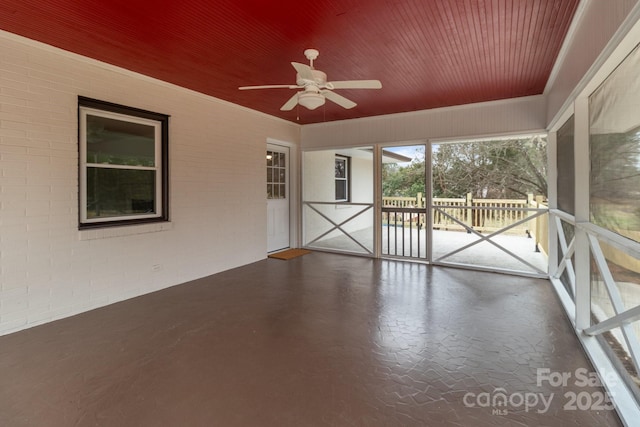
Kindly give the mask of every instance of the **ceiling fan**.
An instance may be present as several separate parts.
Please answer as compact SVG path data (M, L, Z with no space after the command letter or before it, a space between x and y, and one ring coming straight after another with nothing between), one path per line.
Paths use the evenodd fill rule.
M305 49L304 54L310 62L310 66L295 62L290 62L296 71L296 85L271 85L249 86L238 87L240 90L284 88L293 89L303 89L291 97L279 110L286 111L292 110L298 104L299 104L311 110L315 109L325 104L325 98L347 109L355 107L356 103L332 91L335 89L380 89L382 86L380 80L356 80L327 82L327 76L324 72L314 69L313 62L319 55L319 51L315 49Z

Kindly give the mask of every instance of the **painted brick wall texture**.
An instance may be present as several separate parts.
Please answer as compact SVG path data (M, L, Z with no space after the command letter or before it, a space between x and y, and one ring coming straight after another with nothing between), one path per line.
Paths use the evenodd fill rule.
M0 32L0 335L85 311L259 260L266 256L266 214L264 156L267 137L299 144L299 126L120 69ZM85 231L78 231L78 192L77 99L79 95L149 110L170 115L170 223Z

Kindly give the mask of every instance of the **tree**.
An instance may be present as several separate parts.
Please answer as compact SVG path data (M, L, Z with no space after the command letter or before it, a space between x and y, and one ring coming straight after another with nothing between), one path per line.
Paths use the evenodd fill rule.
M546 138L541 135L532 137L501 140L454 143L446 143L434 145L432 157L433 191L434 197L445 197L458 198L470 193L476 198L522 198L531 193L546 196L547 192L546 169L547 171ZM385 164L382 171L383 181L383 195L389 197L415 197L418 192L425 194L425 179L424 152L419 151L414 159L406 167L395 164Z
M435 197L461 197L470 192L475 198L521 198L530 193L547 195L546 170L547 166L546 147L546 138L539 136L528 138L444 144L435 147L433 157L433 191Z
M387 163L383 164L382 171L383 185L382 183L383 196L388 197L414 197L419 193L425 194L425 173L424 148L418 148L412 161L406 166L401 166L395 163Z

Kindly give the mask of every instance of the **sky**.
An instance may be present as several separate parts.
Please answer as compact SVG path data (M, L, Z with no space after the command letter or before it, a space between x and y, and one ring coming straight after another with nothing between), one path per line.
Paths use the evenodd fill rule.
M386 147L385 146L383 150L403 155L410 158L415 159L417 154L421 155L419 156L420 160L424 158L424 145L411 145L409 146ZM411 162L405 162L403 163L397 163L400 167L408 166Z

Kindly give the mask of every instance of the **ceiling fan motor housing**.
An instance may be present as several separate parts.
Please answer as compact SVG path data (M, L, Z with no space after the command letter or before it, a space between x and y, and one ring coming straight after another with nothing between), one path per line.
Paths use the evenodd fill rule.
M296 83L300 86L306 86L310 84L322 87L326 84L327 79L327 75L323 72L318 70L311 70L312 75L313 79L308 79L302 78L298 73L296 76Z

